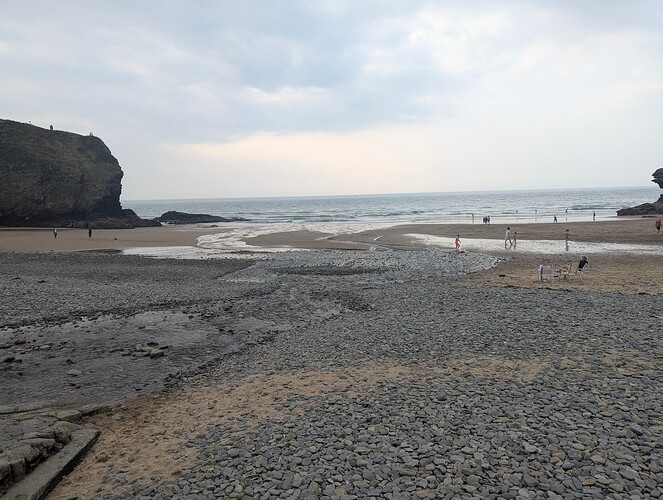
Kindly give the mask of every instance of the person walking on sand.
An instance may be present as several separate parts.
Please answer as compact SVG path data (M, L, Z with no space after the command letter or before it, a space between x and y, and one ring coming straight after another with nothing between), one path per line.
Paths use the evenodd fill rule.
M655 226L657 230L657 234L659 234L661 229L661 219L660 217L656 220L655 225Z
M596 212L594 211L592 215L592 220L595 221L596 219Z
M459 251L461 242L459 236L458 234L455 240L455 248L458 253Z
M556 214L553 216L553 222L556 223L558 222Z
M53 231L54 238L57 239L58 233L57 228L54 228Z
M91 239L92 239L92 228L89 228L88 231L88 238Z
M510 247L513 245L510 233L510 227L507 227L505 232L504 239L504 245L506 249L507 247L507 240L508 242Z
M517 243L517 232L514 231L513 238L513 247L515 250Z

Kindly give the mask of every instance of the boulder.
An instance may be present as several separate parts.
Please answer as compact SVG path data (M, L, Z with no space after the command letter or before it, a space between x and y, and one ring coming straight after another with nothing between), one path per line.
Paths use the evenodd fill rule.
M123 173L117 160L101 139L91 135L85 136L63 131L50 130L23 123L0 119L0 226L103 227L95 222L104 221L105 227L134 227L147 224L158 225L153 221L143 222L132 212L123 210L120 203L121 185Z

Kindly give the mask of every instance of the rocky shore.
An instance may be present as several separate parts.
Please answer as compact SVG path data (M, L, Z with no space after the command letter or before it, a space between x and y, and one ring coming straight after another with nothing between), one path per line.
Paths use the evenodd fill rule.
M292 252L210 261L173 261L103 254L32 255L5 254L0 275L5 303L0 304L2 375L0 385L4 413L124 400L86 422L102 428L100 440L84 462L53 492L53 497L110 498L276 498L656 498L663 494L661 327L661 297L585 291L549 290L463 284L456 278L497 264L494 256L438 251L413 252Z

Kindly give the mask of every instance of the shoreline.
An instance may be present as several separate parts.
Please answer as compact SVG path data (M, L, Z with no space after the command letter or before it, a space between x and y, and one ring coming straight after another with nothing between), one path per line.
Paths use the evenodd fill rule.
M162 227L95 231L93 240L87 240L87 230L60 230L56 241L49 229L0 228L0 252L35 253L119 252L125 250L144 250L155 249L151 258L228 256L232 258L249 257L280 250L359 251L409 250L452 252L455 235L461 234L461 250L498 257L500 261L490 269L465 276L460 281L471 284L611 292L654 295L663 294L663 268L658 264L662 254L638 253L637 245L655 246L663 251L663 233L657 235L652 219L627 219L616 221L524 224L510 227L512 235L517 232L519 244L517 249L501 248L505 227L495 224L403 224L335 234L313 230L280 230L283 226L270 227L274 232L259 234L266 226L256 228L241 226L205 228L194 226L166 226ZM596 245L621 245L618 251L581 252L589 257L589 267L584 280L540 282L537 273L539 265L549 265L555 270L580 259L580 242ZM528 242L540 242L545 239L551 244L545 252L527 250ZM209 246L207 240L216 236L229 239L221 243L222 251ZM564 233L568 227L571 236L569 252L565 250ZM200 236L205 236L205 243L196 245ZM479 244L473 247L474 237ZM233 252L233 244L239 247ZM628 252L629 245L635 249ZM424 241L427 236L433 241Z
M248 232L252 230L273 231L253 236L244 234L238 240L258 250L262 248L333 249L369 249L374 246L396 249L418 249L431 247L411 235L416 235L455 239L457 234L462 239L502 240L507 226L503 224L480 224L400 223L376 228L366 224L358 225L359 231L347 231L348 224L338 224L339 232L334 234L323 229L335 226L327 223L321 230L316 225L302 226L293 231L294 225L252 225L208 227L190 226L186 225L128 229L94 229L92 240L88 238L86 229L58 229L58 238L53 237L52 228L0 228L0 252L23 252L27 253L102 250L120 250L135 248L197 246L198 238L205 235L230 233L239 229ZM510 224L511 234L517 233L518 241L565 240L565 230L569 228L570 242L605 243L653 245L663 244L663 234L656 234L653 219L629 219L614 221L541 223Z

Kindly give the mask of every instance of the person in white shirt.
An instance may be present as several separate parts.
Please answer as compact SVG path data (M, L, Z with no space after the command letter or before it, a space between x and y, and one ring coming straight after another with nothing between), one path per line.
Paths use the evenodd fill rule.
M510 227L507 227L506 230L504 238L504 244L506 249L507 245L507 240L508 242L510 247L512 246L512 242L510 232Z

